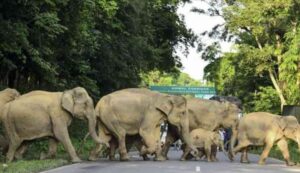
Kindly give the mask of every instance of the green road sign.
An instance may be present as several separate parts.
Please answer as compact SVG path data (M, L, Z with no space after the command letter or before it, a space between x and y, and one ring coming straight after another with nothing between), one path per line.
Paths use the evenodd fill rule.
M187 94L202 95L216 95L216 91L214 87L196 87L178 86L150 86L150 90L156 91L164 93L175 94Z

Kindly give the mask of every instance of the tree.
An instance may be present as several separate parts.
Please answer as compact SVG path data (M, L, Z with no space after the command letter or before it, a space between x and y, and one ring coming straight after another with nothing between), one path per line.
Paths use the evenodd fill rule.
M146 73L142 73L141 75L142 81L140 85L142 87L148 87L152 85L165 86L199 86L203 85L199 81L192 78L187 74L182 72L178 73L169 73L161 72L157 70Z
M298 30L299 10L299 1L295 0L281 0L275 1L269 0L265 1L257 0L238 0L222 2L217 0L208 2L211 5L219 5L213 6L207 11L196 9L193 11L203 12L212 16L219 15L225 19L225 24L215 26L212 31L205 33L212 37L227 40L234 40L236 49L235 52L238 61L236 65L231 67L237 73L241 73L236 70L251 69L254 74L252 76L259 79L263 77L266 82L258 83L258 86L266 86L266 83L271 82L271 86L275 89L281 104L281 108L287 104L299 104L300 99L299 94L299 51L299 44L297 36L299 32ZM223 60L218 60L218 57L226 59L227 55L214 54L213 58L210 58L213 63L220 61L224 63ZM242 77L245 81L249 76L240 76L236 75L234 79L238 81ZM254 91L250 87L248 91L254 93L261 87L257 87ZM215 70L221 67L210 67L207 71ZM208 46L204 52L212 52ZM204 56L211 54L205 53ZM237 93L230 92L232 95ZM235 83L233 79L231 83ZM221 79L214 79L218 81Z
M140 0L71 0L50 0L46 1L30 0L2 0L0 4L0 84L1 88L9 86L24 92L36 89L53 90L62 90L80 85L85 87L90 93L95 98L118 89L138 86L141 80L139 73L146 73L155 69L162 71L174 73L178 72L177 68L182 67L179 59L174 53L175 48L179 43L186 46L193 45L196 38L192 32L186 28L183 19L177 15L176 10L179 4L188 0L156 0L152 1Z

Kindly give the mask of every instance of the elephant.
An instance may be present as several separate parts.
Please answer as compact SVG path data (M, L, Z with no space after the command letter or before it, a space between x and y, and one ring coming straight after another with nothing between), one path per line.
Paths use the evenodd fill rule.
M73 118L76 118L88 121L89 131L95 142L108 145L98 137L96 130L96 119L93 101L84 88L80 87L77 87L72 89L61 92L33 91L21 96L17 99L10 102L4 106L3 113L1 120L3 124L6 135L8 137L9 147L7 154L7 162L11 162L14 158L15 152L21 146L23 142L30 141L38 138L47 137L51 138L50 143L55 146L57 142L61 142L69 154L72 162L80 162L81 160L77 155L69 137L68 127L71 123Z
M2 116L1 111L3 109L4 105L16 99L20 96L20 94L17 90L9 88L7 88L1 91L0 92L0 117ZM1 149L3 154L5 154L7 152L8 146L7 140L4 136L0 135L0 147Z
M188 144L186 145L196 152L196 148L191 145L189 134L189 123L186 111L186 99L181 96L169 95L157 92L151 91L149 89L137 88L130 88L117 91L102 97L96 106L95 110L99 117L99 124L101 124L98 132L100 138L107 142L111 140L112 136L117 139L119 146L120 160L124 161L129 160L126 148L125 135L140 135L144 144L141 148L141 155L150 154L155 154L155 160L165 160L161 155L160 128L161 124L166 121L175 126L182 137L182 139ZM101 146L97 145L91 153L90 158L96 158Z
M218 147L222 148L222 146L218 146L214 144L211 147L211 155L210 153L212 161L218 161L217 157ZM204 156L207 160L207 153L205 152L205 148L198 148L198 156L197 154L196 159L202 159ZM190 160L194 158L193 154L189 153L183 160ZM183 144L181 148L181 149L184 153L185 148L185 144ZM221 149L223 152L227 150L225 150ZM225 155L227 155L226 152Z
M237 131L237 127L239 118L239 114L241 111L238 106L229 102L221 102L213 100L209 100L193 98L187 99L187 108L189 123L189 131L191 131L198 128L202 128L209 131L216 131L220 128L231 128L233 134L230 140L231 148L232 149L234 145L233 141L235 141ZM168 126L168 131L165 144L162 150L163 156L167 159L167 154L171 145L180 138L176 129L171 125ZM232 155L232 151L230 154Z
M141 150L143 145L141 137L139 135L135 135L131 136L126 135L126 149L128 152L131 148L135 147L141 154ZM109 160L116 160L115 157L116 150L118 146L118 142L116 138L114 136L110 142L110 145ZM143 158L143 160L149 160L147 154L141 155Z
M198 161L204 154L206 157L208 162L217 161L216 155L217 153L217 148L218 146L222 148L222 151L225 151L224 148L223 140L221 138L219 133L217 132L209 131L204 129L198 128L200 129L195 129L191 131L190 135L193 145L198 148L199 154L195 156ZM191 149L184 147L184 152L181 158L181 160L186 160L186 158L191 151Z
M273 145L276 144L282 153L287 165L293 165L294 163L290 160L287 141L286 140L287 138L297 142L299 150L300 148L300 127L297 120L294 116L281 116L265 112L254 112L246 115L241 119L238 128L238 135L237 133L238 144L233 150L233 154L235 154L239 151L242 151L241 160L242 163L249 163L247 154L247 150L249 146L264 146L264 149L261 155L258 164L265 164L265 161Z

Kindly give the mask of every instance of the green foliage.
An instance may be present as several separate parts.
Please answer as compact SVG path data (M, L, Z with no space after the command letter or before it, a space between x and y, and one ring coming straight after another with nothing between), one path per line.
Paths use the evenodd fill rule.
M60 91L82 85L97 102L100 96L121 88L136 87L141 83L141 73L145 74L157 69L163 73L179 74L178 68L182 66L179 59L174 53L175 47L180 44L186 47L194 44L196 38L191 30L187 29L182 18L176 12L177 8L180 3L188 2L188 0L155 0L151 1L143 0L51 0L43 1L37 0L1 0L0 5L0 89L7 87L15 88L22 93L36 89L54 91ZM24 172L25 168L29 172L36 172L47 167L43 164L48 163L50 167L66 163L58 161L31 161L17 162L7 170L15 169L11 172ZM69 129L75 148L79 148L82 140L87 131L87 124L82 122L74 121ZM48 147L47 140L34 141L30 147L25 159L38 159L40 152L46 152ZM86 159L89 149L95 144L90 141L84 147L81 156ZM68 156L60 144L58 158L68 159ZM185 75L180 82L189 84L192 80ZM23 165L30 165L37 164L29 168Z
M286 34L287 39L290 40L290 44L288 45L288 49L283 55L283 60L281 66L282 70L282 74L280 75L288 82L282 87L287 88L284 90L286 97L287 95L288 104L292 104L299 103L300 97L299 87L300 85L300 36L300 32L298 27L297 30L296 35L293 34L293 32L289 33Z
M176 73L169 73L161 72L157 70L153 71L151 71L147 73L142 73L141 75L142 81L140 85L142 87L148 87L152 85L165 86L199 86L201 85L200 81L198 81L192 78L187 74L182 72L178 74L178 72Z
M50 0L46 1L30 0L21 0L17 1L3 0L0 4L0 88L9 86L24 92L36 89L55 90L62 90L79 85L85 87L93 97L98 99L99 96L118 89L138 86L141 80L139 74L156 69L167 72L176 72L181 65L178 57L174 55L175 46L181 43L186 46L192 45L196 38L191 31L186 28L184 23L176 12L178 4L187 0L146 1L142 0L89 0L85 1L77 0Z
M265 74L258 75L255 68L256 66L255 61L240 61L243 57L247 56L246 52L240 52L238 53L225 53L222 57L212 61L209 65L205 67L205 78L210 81L213 81L217 90L218 90L219 95L224 95L235 96L242 100L244 109L244 112L249 112L254 111L254 97L257 92L261 86L268 86L272 83L267 79Z
M217 89L221 95L231 95L239 97L242 100L245 112L263 111L280 114L282 105L287 104L296 105L300 103L299 91L300 77L300 58L299 33L300 0L267 0L263 1L259 0L228 0L223 3L219 0L206 1L212 5L207 11L199 9L194 11L208 14L214 16L218 15L223 17L225 21L223 25L219 25L204 34L220 40L233 41L235 49L232 52L221 54L219 49L219 45L214 43L202 49L205 51L203 59L207 59L210 63L205 67L205 75L206 79L215 83ZM289 141L289 149L292 160L296 162L300 161L296 143ZM277 146L273 146L269 156L283 159L282 155ZM259 148L253 152L261 155L263 148Z
M0 166L0 172L7 173L35 173L53 168L65 165L68 162L65 160L57 159L55 160L36 160L26 161L24 160L11 163L6 167L3 167L2 163Z
M260 112L262 111L269 112L276 114L280 114L280 103L278 99L278 96L274 88L270 86L266 87L260 87L260 89L254 96L253 104L254 106L253 111Z
M194 9L195 12L203 13L214 16L222 16L226 22L222 25L217 25L210 31L204 33L213 38L228 41L234 41L234 52L220 54L220 47L218 43L214 43L203 48L204 52L202 58L210 61L209 65L205 69L205 76L207 80L214 82L219 93L223 95L231 95L236 96L243 100L245 110L248 112L255 111L267 111L279 113L278 108L285 104L295 105L300 103L299 88L300 81L299 36L299 27L300 1L288 0L269 0L265 1L257 0L243 0L225 1L216 0L207 2L212 6L207 10L199 9Z

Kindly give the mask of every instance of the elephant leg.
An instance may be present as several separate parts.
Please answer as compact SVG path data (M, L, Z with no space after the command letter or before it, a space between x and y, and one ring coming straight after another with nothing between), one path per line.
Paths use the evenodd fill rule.
M141 141L138 141L138 143L136 145L137 150L141 153L143 145ZM143 154L140 156L142 156L144 161L150 160L150 158L146 155L148 154Z
M112 129L116 129L114 130L114 134L117 140L119 147L120 160L123 161L128 161L129 159L128 152L127 154L126 141L126 131L118 125L116 124L117 125L112 125ZM111 124L107 124L108 129L110 126L111 128Z
M218 148L217 145L212 145L211 148L211 155L212 161L215 161L213 162L218 161L217 156L216 158Z
M151 159L146 155L148 154L143 154L145 155L142 155L144 161L147 161Z
M53 138L49 138L49 142L48 151L47 155L45 155L42 153L41 152L40 159L40 160L51 159L55 158L56 157L58 142L57 140Z
M103 147L103 145L97 143L94 149L90 151L89 157L88 160L93 161L97 160L100 152L101 152L101 151Z
M242 151L240 162L243 163L250 163L248 159L248 147L244 147L241 151Z
M58 141L56 139L52 138L49 139L49 144L48 155L47 153L48 158L55 158L57 151Z
M117 159L115 157L116 151L118 144L117 140L114 138L109 142L110 146L109 155L109 160L113 161Z
M279 148L286 162L286 165L291 166L295 165L295 163L293 163L290 159L288 147L288 145L285 139L282 139L278 141L277 145Z
M89 156L88 160L93 161L97 160L101 151L103 150L104 146L101 144L97 143L94 149L91 150ZM106 142L107 143L111 143L111 140L113 140L117 142L116 139L113 138L112 135L108 134L105 133L103 127L104 126L98 126L98 130L99 138Z
M192 154L189 153L191 152L191 148L187 147L186 146L180 160L183 161L184 161L188 158L186 157Z
M168 128L167 136L166 137L165 144L163 145L162 152L163 157L165 157L165 159L168 159L167 155L170 147L173 143L179 139L178 135L176 133L176 128L171 125L169 125Z
M212 160L211 155L211 145L209 143L205 143L205 151L208 163L209 162L213 161Z
M229 153L228 151L228 156L231 161L233 161L235 153L233 150L233 149L235 145L236 140L239 134L238 133L236 128L232 128L232 132L230 140L230 144L231 145L227 144L229 148L228 147ZM246 138L245 134L241 134L243 135L243 139L244 137L246 140Z
M126 133L125 129L122 128L118 122L110 122L110 121L105 123L106 127L111 131L116 138L118 143L119 147L120 160L123 161L128 161L129 159L129 158L126 147Z
M6 157L8 163L12 162L14 158L16 150L19 148L22 143L22 141L18 139L14 139L16 140L10 142L8 151Z
M238 152L242 150L243 148L247 147L251 144L246 137L244 138L240 138L238 145L234 148L232 152L233 152L233 156L234 155Z
M207 161L210 162L212 162L211 153L210 149L208 148L204 149L207 151L205 151L206 153Z
M145 144L146 145L141 148L141 155L148 154L154 154L155 152L155 160L160 161L165 159L161 154L160 134L160 126L158 126L153 129L154 128L141 128L139 132L140 135L144 141Z
M15 153L15 154L14 158L18 160L24 159L23 158L23 156L26 151L27 151L28 145L28 144L23 142L20 147L19 147Z
M200 159L204 157L205 155L205 151L202 149L198 149L198 153L199 151L198 155Z
M258 164L263 165L265 164L265 161L268 156L271 149L273 145L273 142L269 142L268 144L267 142L262 153L259 160Z
M127 153L126 144L125 139L126 141L126 135L125 133L121 133L117 136L118 140L119 146L120 160L123 161L128 161L129 159L129 157Z
M192 154L188 153L188 154L185 158L185 160L190 160L194 158L194 156ZM199 156L199 158L200 158L200 157Z
M153 158L157 161L162 161L166 160L166 158L162 156L162 150L160 136L160 126L158 126L155 130L154 137L156 137L155 148L155 158Z
M9 145L8 146L8 141L7 140L4 136L0 135L0 147L2 151L1 153L4 155L7 153Z
M59 123L60 122L54 122L54 134L57 140L62 143L65 149L66 149L70 156L73 163L81 162L81 160L77 155L75 150L71 142L67 128L67 126Z

